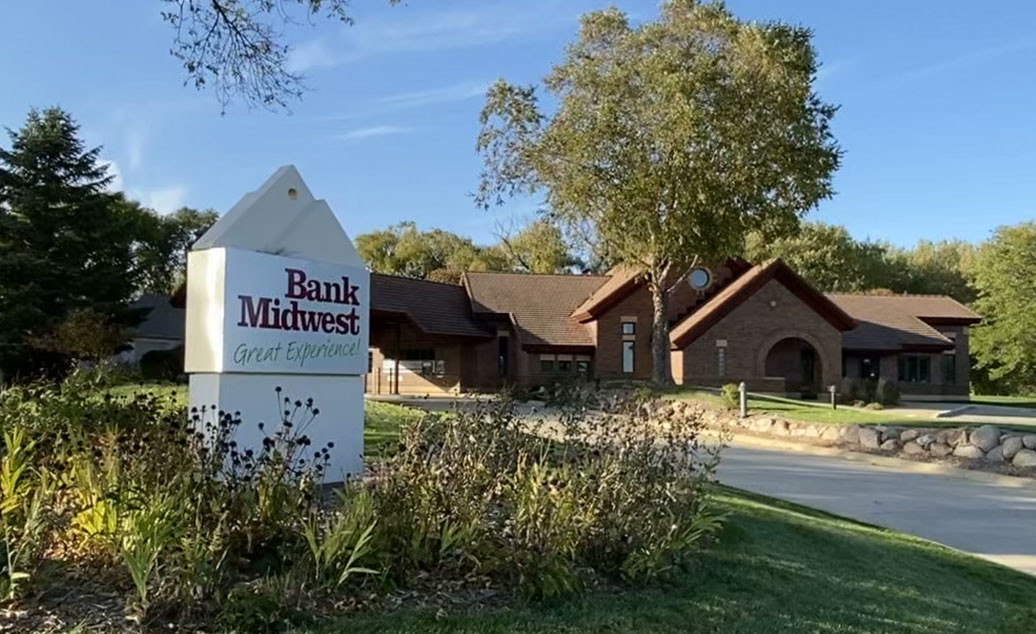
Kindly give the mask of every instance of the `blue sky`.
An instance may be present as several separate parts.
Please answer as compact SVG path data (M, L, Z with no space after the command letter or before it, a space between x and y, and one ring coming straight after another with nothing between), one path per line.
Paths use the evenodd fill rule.
M102 145L128 194L164 212L182 204L224 211L281 164L295 163L317 196L326 198L351 236L407 219L491 242L496 227L532 217L534 202L522 200L494 213L478 211L471 202L481 163L473 150L483 88L499 76L521 84L541 79L575 34L580 14L607 4L589 0L415 0L393 7L380 0L355 0L353 27L322 20L288 32L296 47L292 63L307 74L311 90L288 114L234 107L223 117L213 95L184 86L179 64L168 54L172 34L160 18L161 0L66 2L15 0L0 8L0 125L18 128L30 106L60 105L74 113L89 144ZM841 104L834 130L847 155L834 183L839 193L809 217L847 226L853 234L910 246L920 238L984 239L995 226L1033 219L1036 206L1036 4L1022 1L956 2L731 0L727 5L742 18L782 20L812 26L823 67L817 89L826 100ZM658 14L655 1L614 3L642 20Z

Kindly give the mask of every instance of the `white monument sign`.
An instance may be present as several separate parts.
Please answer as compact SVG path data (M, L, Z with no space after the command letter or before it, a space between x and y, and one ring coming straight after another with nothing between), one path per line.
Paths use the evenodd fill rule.
M190 406L240 413L242 421L237 440L242 448L260 448L264 435L277 428L287 400L291 410L295 401L311 401L319 413L305 430L314 448L332 444L328 480L337 481L363 470L363 376L368 369L369 272L325 201L315 200L293 166L282 167L256 191L245 196L196 243L188 258L185 366L190 376Z

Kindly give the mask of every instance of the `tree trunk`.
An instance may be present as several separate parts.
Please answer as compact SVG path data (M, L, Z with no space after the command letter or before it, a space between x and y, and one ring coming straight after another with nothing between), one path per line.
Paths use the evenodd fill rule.
M651 294L653 307L651 344L652 350L652 383L659 387L668 387L674 385L672 376L671 363L669 329L667 304L668 300L663 280L649 280L648 286Z

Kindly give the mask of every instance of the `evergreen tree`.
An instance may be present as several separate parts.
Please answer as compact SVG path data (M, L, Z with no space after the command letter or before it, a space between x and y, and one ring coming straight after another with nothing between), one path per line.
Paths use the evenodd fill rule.
M72 310L90 310L105 316L124 315L125 304L136 284L131 246L136 220L106 189L113 178L98 158L100 148L87 149L78 135L79 127L70 115L59 108L31 110L23 127L16 131L9 130L10 148L0 147L0 371L7 376L37 370L59 360L32 345L33 339L50 334Z

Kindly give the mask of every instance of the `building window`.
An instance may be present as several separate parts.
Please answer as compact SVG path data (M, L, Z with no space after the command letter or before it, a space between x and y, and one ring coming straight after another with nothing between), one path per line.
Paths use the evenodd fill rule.
M901 355L898 362L899 368L899 379L901 382L930 383L930 356L906 355Z
M577 358L576 363L576 370L578 374L585 376L589 376L590 372L590 360L583 358Z
M621 323L621 331L622 335L627 336L636 335L636 323L631 321L626 321Z
M716 352L717 372L719 377L726 377L726 347L717 347Z
M510 354L509 337L504 336L500 336L498 340L498 374L501 376L507 376L509 372L509 360Z
M557 355L557 369L559 373L570 374L573 369L573 356L567 354L565 355Z
M373 352L369 350L368 355L367 373L372 373L373 371Z
M623 341L622 344L623 348L622 361L622 369L623 373L630 374L634 373L634 349L635 341Z
M956 384L956 354L944 354L942 357L942 380L944 384L951 385Z
M540 356L540 369L541 373L548 374L555 372L555 355L550 355L544 354Z

